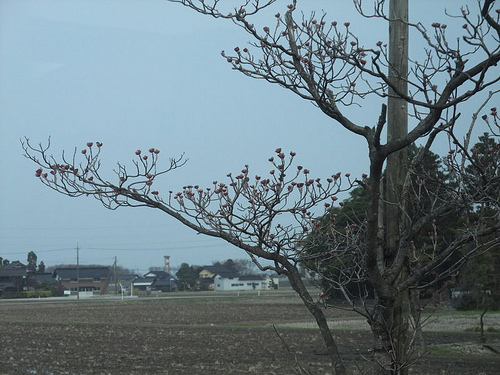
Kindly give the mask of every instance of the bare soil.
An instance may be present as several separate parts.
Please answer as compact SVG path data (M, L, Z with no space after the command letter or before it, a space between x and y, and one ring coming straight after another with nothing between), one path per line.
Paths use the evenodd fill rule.
M297 298L270 293L266 295L214 298L170 298L123 300L80 300L0 301L0 374L72 375L82 374L295 374L297 362L314 374L330 374L329 361L325 355L322 340L306 309ZM425 333L428 353L411 367L410 374L475 374L497 374L500 367L500 355L493 350L500 349L500 334L496 328L500 314L490 316L487 348L479 343L479 334L469 327L446 325L446 321L453 322L457 315L439 314L439 327ZM345 325L334 323L335 334L341 352L349 368L356 374L367 365L372 342L371 335L364 322L347 311L329 309L326 313L332 322L345 321ZM281 337L277 336L274 325Z

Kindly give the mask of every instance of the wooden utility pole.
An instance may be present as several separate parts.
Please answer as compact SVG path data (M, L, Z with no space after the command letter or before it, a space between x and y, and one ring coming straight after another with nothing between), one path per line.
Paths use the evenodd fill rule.
M389 14L390 19L389 28L389 78L396 90L389 88L389 94L387 116L388 131L387 138L388 143L406 136L408 132L408 105L406 101L398 97L397 92L407 95L408 85L407 81L408 73L408 0L391 0ZM389 155L387 161L385 191L385 197L387 201L386 214L386 237L389 250L392 253L396 251L398 246L400 230L399 225L404 221L402 216L404 203L401 195L404 182L407 172L408 161L406 148Z
M116 270L117 264L117 258L116 255L114 260L113 267L113 273L114 289L114 293L116 296L118 292L117 289L118 285L117 284L117 274Z
M398 96L408 94L408 47L409 43L408 36L408 0L390 0L389 7L389 78L394 88L389 88L389 95L387 111L387 144L404 137L408 134L408 113L407 102ZM401 234L405 228L406 222L405 213L407 205L403 196L403 189L408 169L408 157L406 147L388 156L387 162L385 186L385 205L384 216L386 245L385 250L385 256L386 266L390 266L399 250ZM394 366L399 370L398 374L406 374L408 370L399 368L407 360L408 350L408 334L410 311L410 298L408 293L399 293L395 298L394 309L392 316L391 326L387 327L390 331L392 336L396 338L396 347L392 348L395 354L395 361ZM407 278L407 270L404 266L395 283Z
M80 281L79 272L79 246L78 243L76 248L77 252L77 286L77 300L79 300L80 284L79 286Z

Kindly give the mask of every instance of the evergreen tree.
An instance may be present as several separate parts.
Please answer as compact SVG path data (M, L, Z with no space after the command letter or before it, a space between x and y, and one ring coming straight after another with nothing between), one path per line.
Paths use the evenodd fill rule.
M35 252L31 251L30 251L27 256L27 264L28 270L32 272L36 272L37 264L37 256Z

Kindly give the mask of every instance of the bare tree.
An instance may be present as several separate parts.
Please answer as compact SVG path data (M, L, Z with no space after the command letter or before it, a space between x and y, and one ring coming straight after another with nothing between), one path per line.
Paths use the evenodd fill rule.
M231 0L226 11L221 0L172 0L212 17L230 20L247 32L253 40L248 47L221 53L232 68L250 77L278 84L312 103L336 123L365 140L369 156L369 174L358 179L335 174L324 179L312 178L306 168L294 165L295 153L286 154L279 148L269 160L272 166L269 176L251 176L248 165L235 175L228 173L226 182L214 181L212 187L186 186L179 192L162 192L152 189L158 176L183 165L183 158L171 159L167 169L160 169L157 148L145 153L138 150L131 169L119 164L113 181L101 175L99 157L103 144L89 142L83 150L58 159L51 156L47 146L30 144L28 140L22 141L26 156L39 165L36 175L45 185L69 196L93 196L111 210L123 206L145 206L161 210L197 232L222 239L244 250L261 270L270 269L286 276L317 322L337 375L347 372L323 312L323 304L309 293L297 268L302 261L316 263L319 271L325 262L337 262L341 277L331 283L341 291L351 280L364 280L374 289L375 301L369 306L364 298L359 306L345 293L354 310L366 317L373 332L372 369L374 373L405 374L412 359L412 332L415 327L406 304L412 291L430 284L454 271L470 256L500 244L499 198L494 186L498 186L498 173L475 161L469 145L478 114L474 114L470 128L459 121L461 104L482 93L484 106L496 92L494 86L500 80L496 66L500 59L500 11L493 8L494 0L478 1L477 11L464 7L452 18L461 20L463 34L455 40L448 38L446 23L433 23L429 32L426 26L386 13L385 0L377 0L372 12L368 13L359 0L353 3L362 16L398 23L415 31L426 44L425 52L417 61L404 54L391 56L390 48L382 41L367 47L352 33L348 21L342 25L327 20L327 14L297 15L297 0L275 14L274 25L257 28L251 18L263 9L278 5L275 0L249 0L236 8ZM306 241L320 226L316 217L336 203L336 195L355 186L361 185L366 191L368 203L366 220L340 232L332 219L331 235L314 237L313 245ZM387 105L383 103L379 114L366 124L358 124L346 116L346 108L372 97L402 103L412 122L407 131L395 133L384 143L381 136L387 125ZM421 167L424 156L439 137L447 137L451 146L447 161L454 180L441 181ZM438 244L440 217L458 212L466 207L474 207L477 213L476 221L463 223L452 241ZM384 176L384 167L389 158L418 141L424 146L410 162L403 175L395 178L395 185ZM413 239L429 226L436 229L431 248L419 248ZM489 126L490 132L499 137L498 115L494 107L480 124ZM392 62L398 56L408 61L408 72ZM452 258L445 274L435 275L435 270ZM395 235L388 233L389 222L398 222ZM495 149L491 157L497 161L500 153ZM408 41L401 39L391 42L406 45ZM261 259L271 260L271 265L262 264ZM312 245L325 251L311 251ZM415 185L413 176L422 183ZM391 189L397 194L386 194Z

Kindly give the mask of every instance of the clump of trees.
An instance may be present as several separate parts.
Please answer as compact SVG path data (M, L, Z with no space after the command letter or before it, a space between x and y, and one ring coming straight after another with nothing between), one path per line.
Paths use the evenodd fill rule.
M182 263L179 269L176 273L176 275L179 285L179 289L184 291L189 290L195 290L196 288L197 282L201 268L200 266L189 265L188 263Z
M34 145L26 139L23 143L25 155L40 166L34 173L44 185L68 196L93 196L108 208L145 206L160 210L199 233L220 238L242 249L261 270L271 270L286 276L316 321L330 357L334 374L345 374L348 370L326 321L322 303L309 293L299 270L300 264L306 264L324 277L327 288L339 291L354 310L366 318L373 332L370 367L373 373L406 374L414 358L414 332L420 325L411 314L412 295L457 272L470 258L498 247L500 243L499 192L498 180L500 120L495 106L487 110L499 80L497 65L500 59L500 10L494 8L494 0L479 1L476 8L463 6L452 17L462 23L461 34L455 38L448 35L446 23L426 25L408 20L406 1L377 0L371 14L357 1L353 2L357 10L369 20L373 18L386 21L389 29L389 41L366 46L350 29L350 23L339 24L324 14L299 14L296 0L284 7L275 0L253 0L236 7L232 1L225 10L223 1L172 0L203 14L233 22L247 32L253 40L248 48L235 47L232 53L222 52L231 68L251 77L278 84L310 102L334 123L356 135L367 145L369 168L367 175L334 174L318 178L296 162L296 153L278 148L269 159L270 171L265 174L255 173L247 166L208 187L189 185L177 192L156 187L160 176L183 165L183 158L171 159L166 167L160 167L159 150L136 151L131 167L119 163L115 177L103 176L100 160L103 144L90 142L79 152L57 158L50 154L48 145ZM331 206L346 206L348 202L338 202L338 194L357 187L354 193L363 198L364 216L340 218ZM362 124L348 117L346 108L369 98L380 104L380 111ZM410 27L426 44L425 52L416 60L409 57L408 31ZM444 160L445 170L439 169L430 150L440 140L448 141L449 151ZM488 131L488 153L480 152L472 145L474 130L478 126ZM253 20L255 14L273 6L279 8L269 26L257 27ZM460 113L469 109L462 105L474 97L480 98L477 111L464 116ZM447 235L442 224L451 219ZM353 283L359 286L354 299ZM368 303L370 293L375 300Z

